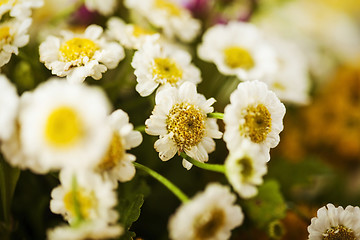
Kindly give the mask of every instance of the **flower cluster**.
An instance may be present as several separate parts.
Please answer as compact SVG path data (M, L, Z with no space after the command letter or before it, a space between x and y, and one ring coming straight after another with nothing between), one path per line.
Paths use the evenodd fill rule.
M280 173L300 175L285 166L280 168L281 158L273 159L273 149L279 145L285 114L311 102L310 81L312 58L305 53L306 48L291 38L269 29L259 8L265 3L250 0L240 4L232 1L152 0L100 1L96 0L72 1L68 8L61 8L53 1L33 0L9 0L0 2L0 187L4 189L0 202L2 209L9 209L20 171L38 177L51 177L51 188L47 195L47 209L63 218L62 222L49 223L41 236L50 239L134 239L135 233L130 231L132 223L143 213L140 209L146 196L157 191L150 188L144 172L159 181L182 202L172 215L168 214L167 232L162 233L174 240L228 240L233 233L246 237L246 226L263 231L272 239L286 238L284 219L287 213L293 211L291 201L305 191L300 187L281 193L279 185ZM308 229L310 240L360 239L360 207L339 207L329 204L318 210L318 216L312 219ZM0 239L3 224L8 237L15 229L10 211L0 215ZM207 13L212 6L215 13L230 11L225 2L229 2L234 9L245 11L241 18L232 19L230 13L224 18ZM177 184L186 183L194 196L189 197L169 179L174 179ZM215 172L223 178L217 178L200 173L200 169ZM161 209L175 204L165 204L165 197L159 196ZM308 190L302 200L313 198L312 192ZM52 9L51 17L45 16L46 8ZM354 101L359 100L359 95L354 94ZM299 185L299 180L288 184ZM161 163L172 159L171 163ZM172 174L169 178L162 175ZM284 196L290 199L287 203Z

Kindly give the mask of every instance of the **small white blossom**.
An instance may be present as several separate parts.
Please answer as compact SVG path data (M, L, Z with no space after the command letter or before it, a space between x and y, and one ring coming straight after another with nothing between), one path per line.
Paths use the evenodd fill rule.
M117 1L115 0L85 0L85 6L89 9L93 11L97 11L103 15L107 16L112 14L116 8L116 5Z

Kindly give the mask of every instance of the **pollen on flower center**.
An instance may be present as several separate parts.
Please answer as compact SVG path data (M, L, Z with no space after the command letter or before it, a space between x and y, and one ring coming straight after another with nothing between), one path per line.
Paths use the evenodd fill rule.
M242 68L248 70L254 67L254 61L251 55L248 50L245 49L237 46L230 46L232 47L228 47L223 50L225 63L231 68Z
M10 32L10 28L7 26L2 26L4 27L0 27L0 41L1 43L5 43L9 42L9 40L11 37Z
M177 16L181 15L181 9L175 4L167 0L155 0L155 5L157 8L162 9L169 13L170 15Z
M340 225L340 226L333 227L327 230L326 233L323 234L323 240L355 240L356 238L354 233L353 230L350 229L344 226Z
M95 208L97 203L94 193L95 192L87 192L83 189L80 188L75 191L74 190L70 191L65 194L63 199L64 205L66 209L71 215L72 216L77 216L79 213L81 218L88 219L90 214L91 209Z
M244 158L240 158L237 160L237 164L241 166L240 175L242 177L243 181L247 181L253 174L254 170L253 166L252 161L249 157L242 157Z
M166 122L167 126L167 131L173 133L173 139L181 150L188 149L200 143L204 135L204 131L205 127L204 123L206 115L201 112L197 107L189 103L183 102L174 105L169 112Z
M0 6L6 4L10 2L10 0L0 0Z
M252 105L250 106L245 110L244 117L245 122L239 126L239 129L242 135L243 135L250 138L252 142L256 143L260 143L264 141L271 130L271 115L267 108L262 104L260 104L256 106Z
M183 71L182 73L182 69L178 67L177 63L172 59L168 58L155 58L153 63L152 70L152 74L155 79L155 82L161 83L162 84L166 82L173 84L177 83L182 77Z
M115 167L124 156L125 154L125 150L122 144L121 138L118 133L114 132L110 145L105 155L102 160L98 166L101 171L106 171L111 169Z
M49 115L45 125L45 137L48 142L52 145L56 147L67 147L71 145L77 141L83 134L83 128L81 122L77 113L71 108L66 106L62 106L52 111Z
M223 210L216 208L214 208L209 211L197 217L194 222L195 235L195 239L208 239L215 236L218 230L221 229L224 224L225 220L225 214Z
M79 38L75 37L75 38L69 40L62 44L59 50L62 61L67 62L75 62L76 67L77 66L81 66L85 64L85 62L91 59L99 48L97 44L91 40L89 39L83 38Z

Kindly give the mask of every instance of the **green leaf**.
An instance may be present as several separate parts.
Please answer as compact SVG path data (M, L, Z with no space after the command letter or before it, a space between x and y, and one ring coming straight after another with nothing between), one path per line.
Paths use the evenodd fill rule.
M141 207L144 202L144 198L150 191L148 186L145 181L138 176L136 176L131 182L120 184L118 188L118 204L117 209L120 214L119 223L124 227L125 231L123 235L119 238L123 240L128 240L132 239L137 235L129 230L133 222L134 222L139 218L141 211Z
M256 224L258 228L265 229L268 225L271 222L278 219L284 218L286 213L286 205L283 197L280 191L279 183L274 180L269 180L259 187L259 191L257 196L249 200L243 202L243 204L246 212L249 218Z

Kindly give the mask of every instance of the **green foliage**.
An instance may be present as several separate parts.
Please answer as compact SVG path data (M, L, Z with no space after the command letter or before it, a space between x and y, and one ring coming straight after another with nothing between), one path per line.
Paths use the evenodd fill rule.
M133 180L127 183L120 184L118 188L118 204L117 209L120 215L119 221L123 227L125 231L123 235L121 236L120 240L128 240L133 239L136 235L134 232L130 231L130 228L133 222L134 222L138 219L140 215L141 209L140 209L144 202L144 197L148 194L150 190L148 186L144 180L140 177L136 176Z
M244 201L243 205L248 216L256 225L258 228L265 229L269 223L275 220L280 219L285 217L286 210L287 208L283 197L280 191L280 187L277 181L273 180L269 180L259 187L259 191L257 196L249 200Z

